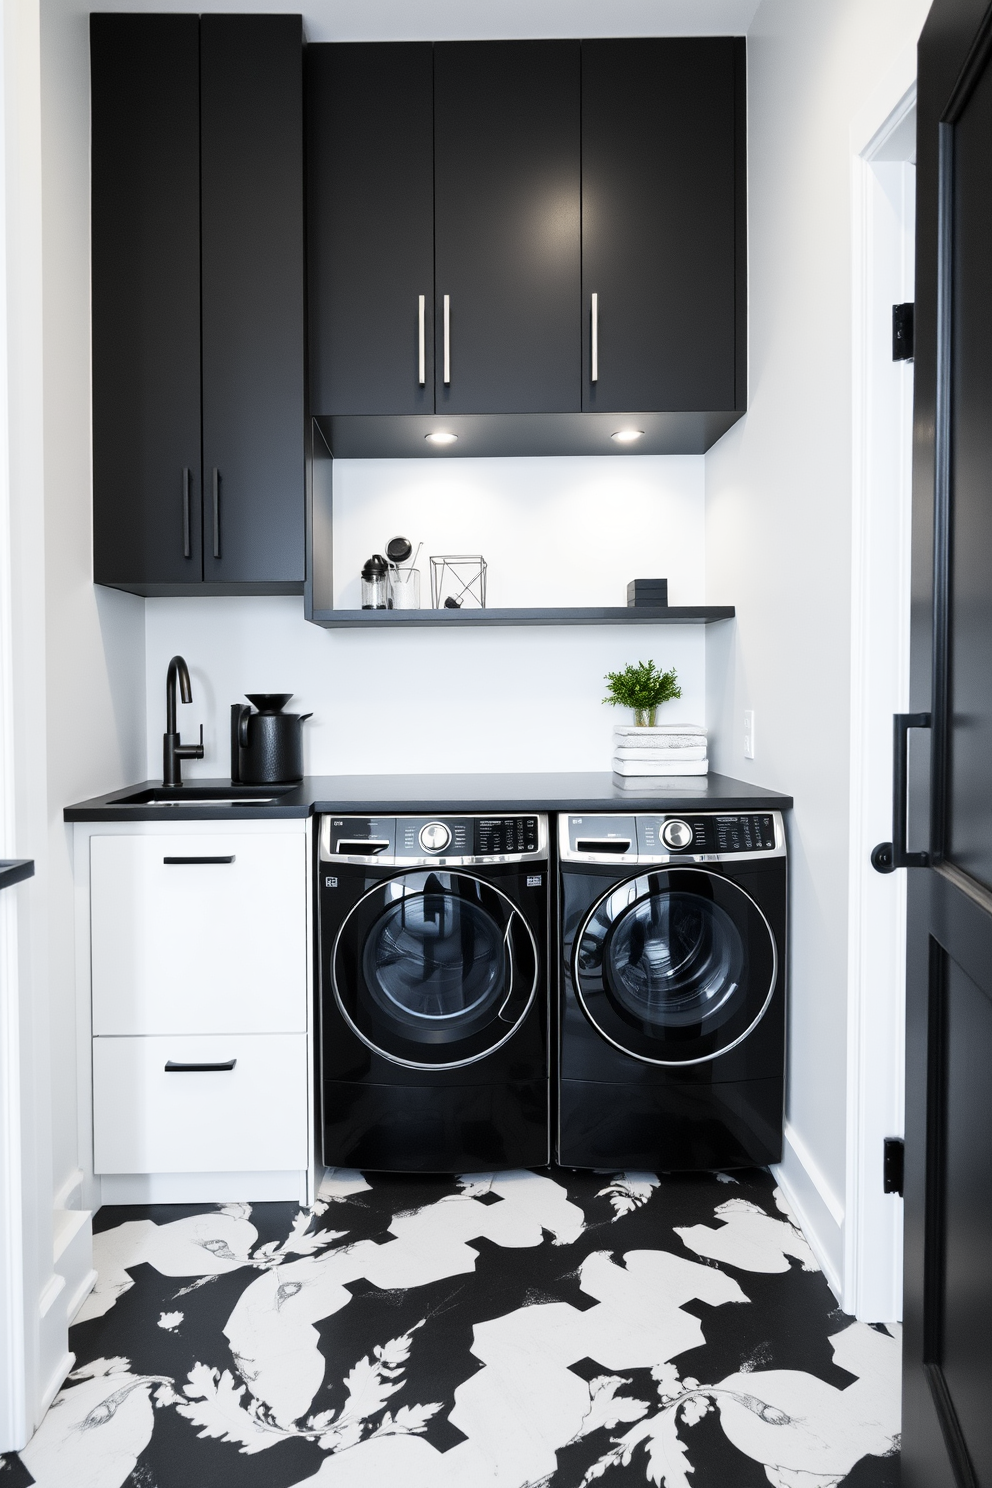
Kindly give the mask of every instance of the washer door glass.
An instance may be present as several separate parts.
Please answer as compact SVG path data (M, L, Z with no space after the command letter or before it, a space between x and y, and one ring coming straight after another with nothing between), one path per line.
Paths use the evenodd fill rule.
M592 908L576 939L573 978L578 998L588 1018L607 1039L632 1056L653 1063L674 1065L704 1062L725 1052L746 1037L763 1015L777 980L776 946L767 920L750 897L737 883L701 870L686 869L644 875L615 887Z
M332 956L334 995L340 1009L362 1041L394 1062L418 1068L452 1068L486 1056L509 1038L530 1007L537 985L537 951L527 924L509 899L492 885L464 874L436 872L403 874L375 887L355 906L340 929Z

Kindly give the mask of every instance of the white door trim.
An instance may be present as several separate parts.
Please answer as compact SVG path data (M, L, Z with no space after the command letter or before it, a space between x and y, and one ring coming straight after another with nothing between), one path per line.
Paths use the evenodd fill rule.
M898 60L852 129L852 289L853 309L851 715L849 878L847 1145L842 1306L864 1321L890 1321L901 1317L902 1267L902 1201L882 1191L882 1140L903 1134L905 874L877 875L869 864L870 848L891 834L891 714L908 706L912 375L910 365L892 363L888 344L890 304L912 299L915 131L915 48L909 48Z

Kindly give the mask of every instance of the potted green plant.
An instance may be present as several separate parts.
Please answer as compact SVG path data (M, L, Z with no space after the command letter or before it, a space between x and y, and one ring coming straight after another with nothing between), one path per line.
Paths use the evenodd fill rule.
M664 702L681 697L681 689L678 685L676 669L660 672L653 661L627 665L622 671L607 673L608 695L603 701L613 706L627 707L633 710L635 726L655 727L657 708Z

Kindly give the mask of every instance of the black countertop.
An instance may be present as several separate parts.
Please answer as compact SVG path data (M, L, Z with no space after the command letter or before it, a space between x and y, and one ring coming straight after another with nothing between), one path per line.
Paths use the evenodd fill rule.
M315 812L340 812L352 814L439 814L444 812L681 810L686 811L790 810L792 797L722 775L664 778L648 789L619 788L611 771L552 773L369 775L306 777L298 786L272 788L280 793L273 804L206 805L190 802L179 805L119 804L120 798L160 784L149 780L65 808L64 818L67 822L280 819L305 818ZM230 781L194 779L188 782L191 787L230 788Z
M33 860L0 860L0 890L34 876L35 865Z

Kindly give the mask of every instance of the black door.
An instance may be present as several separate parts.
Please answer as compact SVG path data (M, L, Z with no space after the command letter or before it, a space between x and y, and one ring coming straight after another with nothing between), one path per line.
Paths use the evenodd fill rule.
M762 911L745 891L731 881L703 870L681 869L646 873L612 888L590 911L574 941L573 986L584 1013L600 1034L621 1051L650 1064L678 1067L705 1063L728 1052L746 1038L766 1012L777 982L777 954L773 933Z
M302 20L299 16L204 15L201 20L202 363L203 375L204 579L211 583L300 588L304 577L304 317Z
M729 410L745 407L745 328L746 324L744 42L726 38L585 41L582 45L582 408L588 411Z
M355 1033L370 1048L395 1064L417 1069L450 1069L475 1063L506 1043L522 1022L534 1001L538 978L538 953L532 934L512 902L496 887L462 873L434 871L401 874L369 891L350 912L340 928L330 957L331 985L338 1008Z
M92 262L94 578L97 583L126 586L195 584L201 579L200 378L199 22L195 15L95 15L90 18L92 101Z
M540 413L580 411L580 47L577 41L439 43L434 47L435 189L435 380L437 413Z
M992 1482L992 1109L989 1073L992 1063L992 366L992 16L983 0L936 0L920 39L918 84L917 294L914 452L912 702L919 713L903 722L933 727L912 734L910 808L908 935L906 1123L906 1205L903 1482L909 1488L984 1488ZM903 859L903 802L897 802L896 862Z
M316 44L307 48L309 297L311 406L315 414L405 415L434 411L434 331L433 49L430 43Z

